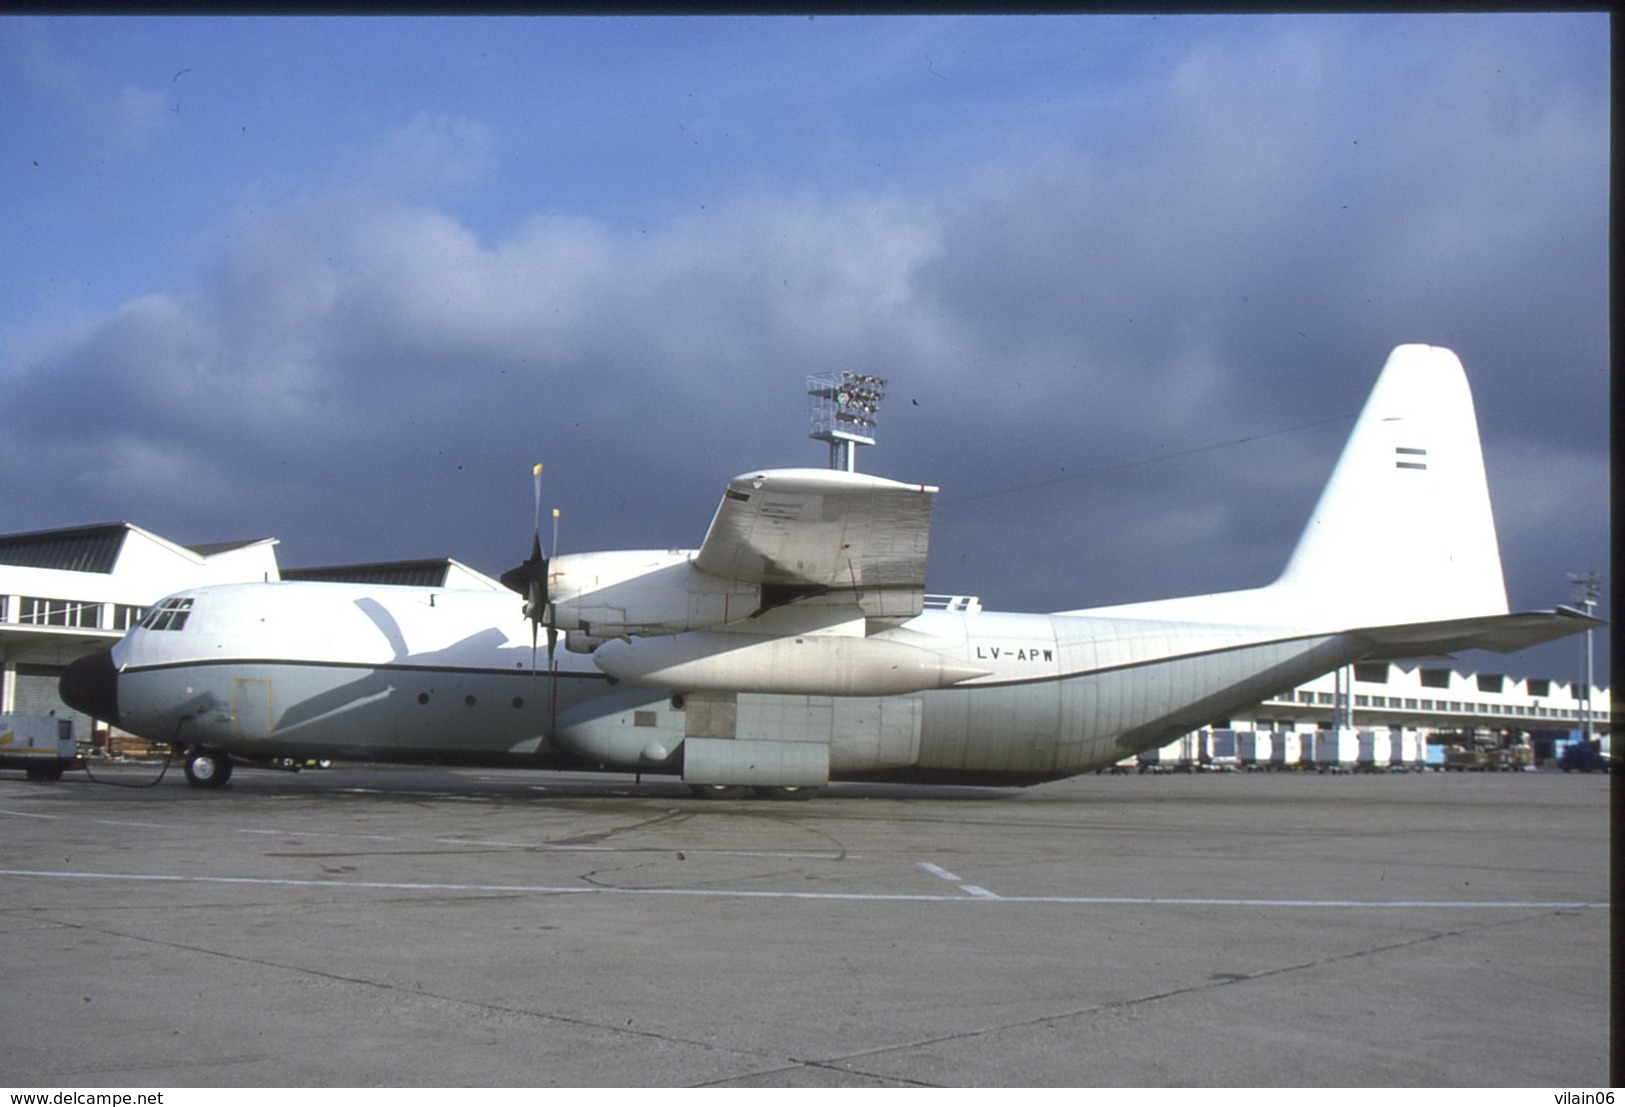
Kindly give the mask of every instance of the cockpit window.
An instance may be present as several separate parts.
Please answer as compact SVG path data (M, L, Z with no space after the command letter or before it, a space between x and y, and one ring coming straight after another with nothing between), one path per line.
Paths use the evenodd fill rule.
M193 604L193 598L173 598L164 601L149 611L141 620L140 627L151 630L181 630L185 625Z

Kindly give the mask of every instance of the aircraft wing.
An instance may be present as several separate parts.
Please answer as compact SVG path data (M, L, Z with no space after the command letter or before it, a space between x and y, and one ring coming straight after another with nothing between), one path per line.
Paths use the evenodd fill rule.
M719 577L809 593L830 589L924 588L931 501L936 488L839 470L783 469L745 474L731 480L693 565L698 570Z
M1375 643L1382 649L1373 659L1401 659L1468 649L1482 649L1500 652L1512 652L1606 624L1573 608L1560 606L1554 610L1525 612L1437 622L1366 628L1353 632L1358 636Z

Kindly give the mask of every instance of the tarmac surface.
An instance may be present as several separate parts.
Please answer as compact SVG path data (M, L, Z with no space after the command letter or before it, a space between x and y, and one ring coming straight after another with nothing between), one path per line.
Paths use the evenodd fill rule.
M78 773L52 785L0 774L0 914L8 939L0 956L0 1085L14 1089L294 1086L1542 1086L1594 1089L1608 1082L1608 779L1551 772L1504 774L1090 776L1024 791L834 785L809 802L700 801L672 782L540 773L343 767L294 775L241 769L221 792L187 789L177 768L151 790L95 786ZM152 778L154 765L98 771L129 783Z

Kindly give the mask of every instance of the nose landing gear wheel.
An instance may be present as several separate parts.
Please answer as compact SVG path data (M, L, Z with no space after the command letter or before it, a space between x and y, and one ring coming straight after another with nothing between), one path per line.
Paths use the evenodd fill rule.
M187 752L184 767L185 774L190 786L202 788L221 788L229 780L232 770L232 761L224 752L202 748L195 748Z

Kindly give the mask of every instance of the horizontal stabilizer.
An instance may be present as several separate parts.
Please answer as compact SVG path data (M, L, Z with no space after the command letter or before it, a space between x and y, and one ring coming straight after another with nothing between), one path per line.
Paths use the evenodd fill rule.
M1552 610L1360 629L1352 633L1381 647L1372 659L1398 659L1440 654L1469 649L1482 649L1505 653L1538 645L1581 631L1607 624L1575 609L1561 606Z

